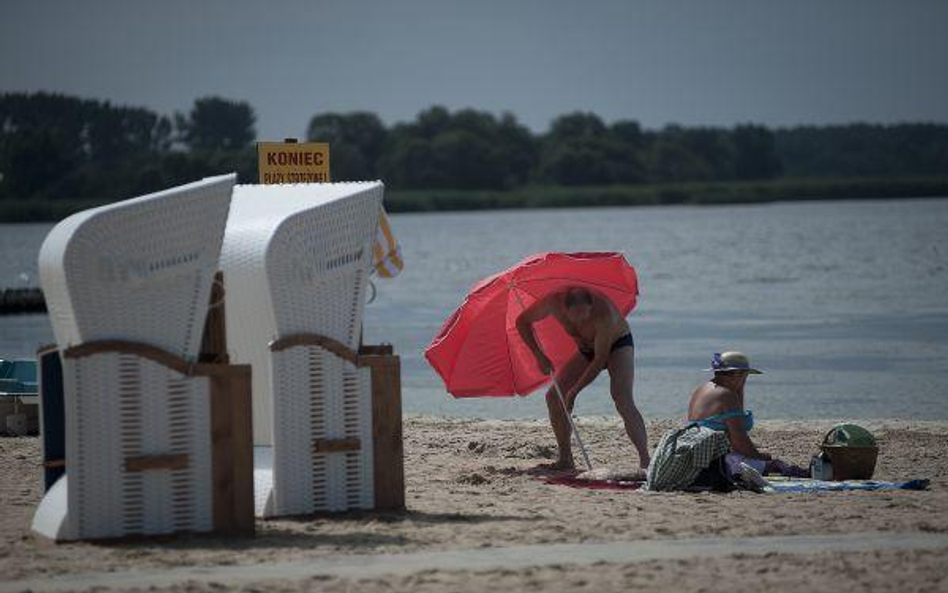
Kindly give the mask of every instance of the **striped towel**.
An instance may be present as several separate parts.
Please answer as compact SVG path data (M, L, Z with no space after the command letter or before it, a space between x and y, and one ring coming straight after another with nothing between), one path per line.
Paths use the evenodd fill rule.
M394 236L388 216L383 207L380 215L379 224L373 250L373 265L374 271L380 278L393 278L401 272L404 266L399 246Z
M889 490L924 490L928 488L930 482L926 479L915 479L903 482L892 482L873 480L857 480L836 482L807 479L768 478L769 486L764 488L764 492L771 493L808 493L828 491L866 491Z

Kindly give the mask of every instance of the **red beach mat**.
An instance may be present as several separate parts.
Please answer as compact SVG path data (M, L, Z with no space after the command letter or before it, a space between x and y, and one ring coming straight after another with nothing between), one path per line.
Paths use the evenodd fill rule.
M580 473L577 469L563 470L556 470L543 467L539 467L527 472L531 475L547 484L565 486L583 489L608 490L638 490L644 486L645 480L625 479L601 479L579 478Z

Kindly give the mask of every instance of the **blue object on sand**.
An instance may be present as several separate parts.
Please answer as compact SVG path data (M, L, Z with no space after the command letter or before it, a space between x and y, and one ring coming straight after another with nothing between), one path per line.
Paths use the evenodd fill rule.
M927 479L915 479L903 482L890 482L874 480L828 481L805 479L768 480L770 485L764 489L766 493L801 493L847 491L905 490L925 490L931 482Z
M0 393L7 395L36 395L38 389L36 372L37 364L35 360L23 359L0 361Z

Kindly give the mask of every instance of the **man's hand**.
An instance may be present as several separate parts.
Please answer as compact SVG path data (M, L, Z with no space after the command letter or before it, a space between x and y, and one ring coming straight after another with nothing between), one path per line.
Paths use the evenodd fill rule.
M538 352L534 354L536 354L537 366L541 373L545 375L549 375L553 372L554 368L552 362L548 358L543 352Z

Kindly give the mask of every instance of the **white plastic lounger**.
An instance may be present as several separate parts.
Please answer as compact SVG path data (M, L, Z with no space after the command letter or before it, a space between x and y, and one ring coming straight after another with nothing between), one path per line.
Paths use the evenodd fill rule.
M372 421L370 372L313 343L292 343L294 337L319 335L355 351L359 348L364 299L384 188L380 182L236 186L221 257L227 294L226 333L232 363L252 364L256 513L263 517L373 507ZM285 346L271 348L280 339Z
M189 375L161 362L162 357L194 363L199 352L211 288L219 257L235 176L226 175L78 213L58 224L48 235L40 251L39 269L55 337L62 355L65 411L66 473L47 493L34 516L33 530L53 540L92 539L210 530L213 526L209 378ZM143 351L159 352L158 356L138 355L108 347L119 342L140 344Z

